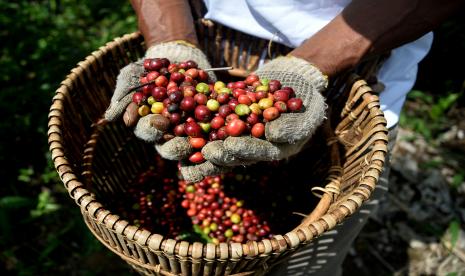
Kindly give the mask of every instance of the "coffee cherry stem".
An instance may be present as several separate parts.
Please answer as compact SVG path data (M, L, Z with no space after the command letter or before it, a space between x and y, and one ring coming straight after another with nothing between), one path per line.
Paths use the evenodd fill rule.
M146 86L155 82L155 78L154 80L149 81L143 84L130 88L127 93L134 91L138 89Z
M204 69L202 70L207 72L210 71L218 71L231 70L234 68L232 67L218 67L216 68L210 68Z

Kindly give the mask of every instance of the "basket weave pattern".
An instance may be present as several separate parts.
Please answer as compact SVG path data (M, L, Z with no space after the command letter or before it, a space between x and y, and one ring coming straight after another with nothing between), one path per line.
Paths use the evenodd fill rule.
M83 217L91 232L105 245L141 273L149 275L240 275L261 274L322 234L330 230L358 209L370 196L382 170L387 150L386 122L379 106L379 99L362 78L352 75L341 78L333 84L332 90L343 94L335 98L336 93L328 94L334 96L332 108L322 130L326 138L332 163L329 167L327 183L313 191L320 195L321 199L315 210L290 232L257 242L206 244L178 241L138 228L107 209L98 198L123 193L141 171L147 167L151 157L146 145L134 137L131 131L120 122L107 124L99 120L109 103L119 70L125 65L142 57L145 51L143 39L139 33L133 33L114 40L88 56L73 69L57 90L49 113L48 138L53 160L59 175L70 195L81 209ZM256 68L262 54L251 49L263 49L266 45L247 44L248 51L239 43L234 45L225 41L241 41L233 31L228 31L223 40L218 34L222 32L218 27L208 26L209 35L200 36L213 38L217 46L209 49L208 53L214 66L230 64L238 68L230 74L240 76ZM275 55L289 50L282 47L274 50Z

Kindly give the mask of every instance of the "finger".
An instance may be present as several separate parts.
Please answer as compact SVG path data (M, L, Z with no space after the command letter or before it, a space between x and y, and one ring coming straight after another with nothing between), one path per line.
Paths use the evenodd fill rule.
M162 144L155 144L156 149L160 156L166 159L173 160L181 160L187 158L193 151L193 149L189 142L187 137L176 137Z
M243 160L268 161L279 159L281 155L281 151L279 147L273 144L268 141L247 136L240 137L229 137L225 139L224 143L224 147L227 152L236 158Z
M137 137L147 142L154 142L159 141L163 134L162 132L153 126L151 121L152 119L156 114L150 114L140 118L135 128L134 133Z
M121 69L117 77L115 90L112 97L111 101L113 102L118 101L124 97L128 93L129 89L139 84L140 84L140 77L144 70L143 65L139 62L135 62L129 64Z
M133 102L127 106L127 107L123 116L123 120L126 126L128 127L132 127L136 125L138 121L139 117L138 110L138 105Z
M118 101L111 102L109 107L108 108L105 112L104 116L106 120L111 121L113 121L120 117L122 113L126 110L127 106L132 102L132 97L135 92L131 92L133 93L128 94Z
M238 164L238 160L232 155L228 153L225 149L223 145L223 141L219 140L215 141L213 141L206 144L202 149L202 154L206 160L208 160L215 164L223 166L233 166Z
M200 164L191 166L181 166L180 171L183 177L187 182L192 183L199 182L207 176L218 175L226 172L230 170L230 168L220 166L216 165L209 161L206 161Z

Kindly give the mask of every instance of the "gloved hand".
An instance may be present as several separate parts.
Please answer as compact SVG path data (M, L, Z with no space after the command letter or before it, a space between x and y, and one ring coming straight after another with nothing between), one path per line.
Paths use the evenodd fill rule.
M144 72L143 59L123 67L118 76L115 90L109 107L106 111L104 116L106 120L113 121L119 118L124 111L125 113L123 117L126 124L129 125L138 118L137 114L131 110L132 97L135 92L128 93L129 89L138 85L140 75ZM153 119L157 114L150 114L140 118L134 130L135 135L139 138L147 142L154 143L157 150L162 157L171 160L180 160L185 159L194 151L186 137L176 137L164 143L158 143L163 135L163 131L156 128L153 124ZM195 60L200 68L210 68L211 66L203 52L199 49L188 43L179 41L158 44L153 46L148 49L144 58L167 58L172 62L180 62L190 60ZM208 162L198 165L200 168L207 167L209 172L222 172L221 168ZM213 72L208 72L209 78L215 82L216 78Z
M227 167L242 165L246 165L262 161L280 160L291 156L299 152L325 118L326 105L322 93L328 85L328 80L319 69L303 59L290 56L277 58L261 67L256 73L261 79L275 79L280 81L283 86L289 86L294 89L296 96L303 100L304 112L296 113L283 113L275 120L265 124L265 134L266 140L255 138L250 136L236 137L229 137L222 141L212 141L203 147L202 151L203 157L214 165L206 165L201 168L194 166L181 167L181 171L184 176L188 176L193 181L197 181L207 175L214 175L220 166Z

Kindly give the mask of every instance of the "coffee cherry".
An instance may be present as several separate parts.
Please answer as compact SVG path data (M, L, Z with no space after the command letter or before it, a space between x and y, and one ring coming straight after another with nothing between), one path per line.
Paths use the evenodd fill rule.
M250 113L249 117L248 115L246 121L246 122L251 125L253 126L254 125L258 123L259 121L259 117L258 115L254 113Z
M189 157L189 161L193 163L201 163L205 161L205 160L201 152L196 152Z
M268 97L268 93L265 91L259 91L255 93L255 96L258 101L264 98L267 98Z
M209 85L203 82L201 82L197 84L195 88L197 92L201 93L206 94L210 91ZM195 70L194 68L193 70Z
M138 105L139 105L144 102L146 98L144 94L141 92L135 92L132 97L132 101Z
M220 89L217 91L219 94L228 94L228 95L232 94L232 92L230 88L225 87Z
M209 135L209 141L214 141L219 139L218 134L216 131L211 131Z
M232 109L229 105L223 105L219 107L218 112L219 116L223 117L224 118L225 118L234 111Z
M211 111L204 105L199 105L195 108L194 115L195 113L195 117L198 121L205 122L209 121L211 116Z
M166 76L162 75L158 76L155 80L155 85L159 87L166 87L169 81L168 80Z
M147 74L146 76L147 82L150 82L154 80L160 76L160 73L156 71L152 71L148 73Z
M272 100L269 98L265 98L261 99L258 103L258 104L260 108L260 109L264 110L273 106L273 100Z
M186 134L184 128L184 124L179 124L174 127L173 131L176 136L185 136Z
M184 79L184 74L183 74L179 72L172 72L170 78L170 80L176 83L179 83L183 81Z
M280 89L281 88L281 84L280 81L276 80L270 80L268 86L269 84L269 92L274 92Z
M172 103L168 105L167 109L169 113L171 113L178 112L179 110L179 105L176 103Z
M211 127L215 129L219 129L220 127L224 126L225 122L225 119L224 118L220 116L218 116L214 117L211 121Z
M180 105L180 109L187 112L195 109L196 103L193 97L187 96L189 97L184 97L181 101Z
M207 72L203 70L198 70L198 79L201 81L208 81L209 76Z
M238 100L239 104L243 104L248 106L249 105L252 103L251 98L250 100L249 96L245 95L239 95Z
M234 99L234 98L230 100L228 104L230 106L231 110L235 110L235 107L240 103L236 100L238 99Z
M151 67L150 68L150 63L152 59L144 59L143 65L145 70L150 71Z
M229 100L229 94L225 93L222 93L218 95L216 99L220 104L226 104Z
M265 120L270 121L271 121L279 117L281 115L276 107L269 107L263 111L263 116Z
M198 105L206 105L206 104L208 100L207 96L205 94L199 93L197 94L195 94L194 98Z
M150 109L147 105L143 105L139 107L138 110L138 114L142 117L143 117L149 114L150 113Z
M187 135L193 137L202 137L202 130L200 126L195 122L186 122L184 125L184 130L186 134Z
M217 136L219 140L223 140L227 138L228 136L227 131L226 133L226 129L223 125L223 127L219 128L217 132Z
M226 125L227 124L234 120L239 119L239 115L236 114L236 113L232 113L228 115L225 120L226 121Z
M259 77L256 75L252 74L248 76L247 76L245 80L245 82L247 85L251 85L255 82L259 80Z
M239 96L244 95L248 94L247 93L247 91L243 89L237 88L235 88L232 92L233 97L235 98L239 98Z
M285 90L288 91L289 97L290 98L292 98L296 96L294 91L293 88L289 87L282 87L281 90Z
M171 104L171 101L168 99L170 98L165 98L162 102L164 107L168 108L167 107Z
M207 108L211 111L214 112L218 111L219 107L220 107L220 103L217 100L213 99L209 99L206 104Z
M254 103L249 106L249 107L251 111L251 113L253 113L257 115L261 115L262 113L262 111L260 107L257 103Z
M226 133L230 136L240 136L245 130L247 126L246 127L246 123L239 119L234 119L226 125Z
M250 110L249 106L245 104L238 104L235 108L235 113L240 116L242 116L249 115L251 111Z
M182 92L178 90L175 90L171 92L168 97L171 103L177 103L181 102L181 101L183 98L183 94Z
M166 67L162 67L159 71L160 75L165 76L167 79L169 76L169 72L167 68Z
M257 123L254 125L253 126L251 130L251 133L253 137L260 138L264 135L265 131L265 125L262 123Z
M151 108L151 112L155 114L159 114L163 112L164 106L162 102L156 102L152 104Z
M179 113L172 113L169 118L170 122L172 125L176 125L180 123L181 121L181 114Z
M187 62L186 60L186 68L190 69L191 68L197 68L198 66L197 62L196 62L192 60L188 60Z
M211 129L211 127L210 123L208 123L200 122L199 124L204 133L209 133Z
M296 112L301 110L303 104L302 99L298 98L292 98L287 101L287 108L292 112Z
M163 101L167 96L167 89L164 87L154 87L151 94L157 102L158 101Z
M163 63L159 60L161 59L156 58L155 59L151 59L149 68L148 70L152 71L156 71L160 70L163 66Z
M261 91L266 92L270 91L269 90L269 87L266 85L260 85L256 87L255 90L257 92Z
M203 138L197 138L191 137L189 140L190 145L194 148L197 149L201 149L206 144L206 140Z
M181 91L182 90L184 97L194 97L195 93L196 95L195 87L191 85L187 85L189 86L180 86Z
M160 58L160 62L162 63L162 67L163 67L167 68L170 64L170 63L169 59L165 58Z
M214 90L218 92L221 89L226 87L226 84L224 82L220 81L216 81L214 84Z
M274 103L274 107L276 107L280 113L284 113L287 112L287 106L285 102L281 101L278 101Z
M286 90L277 90L273 95L275 100L278 101L287 102L289 98L289 92Z
M185 75L192 78L193 79L197 78L199 74L198 70L195 68L192 68L188 69L185 73Z

